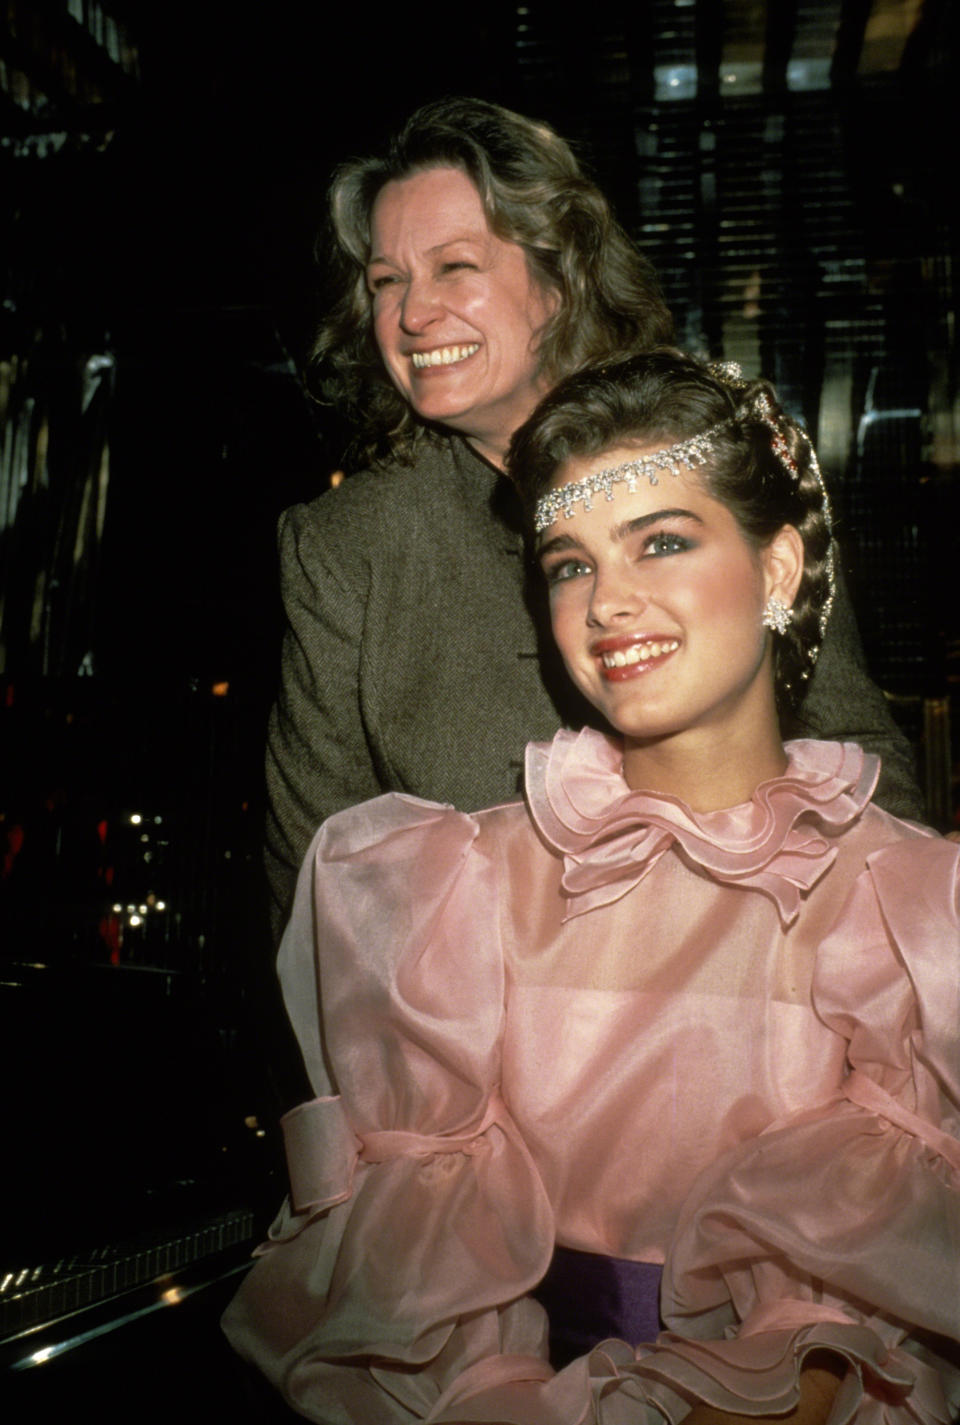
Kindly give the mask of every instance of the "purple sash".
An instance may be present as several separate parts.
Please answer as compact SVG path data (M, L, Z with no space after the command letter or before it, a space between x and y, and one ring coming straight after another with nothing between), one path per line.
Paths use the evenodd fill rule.
M642 1263L557 1247L546 1275L532 1294L544 1307L550 1319L550 1351L552 1364L558 1369L608 1337L616 1337L633 1345L655 1339L661 1328L659 1316L659 1291L662 1269L658 1264Z

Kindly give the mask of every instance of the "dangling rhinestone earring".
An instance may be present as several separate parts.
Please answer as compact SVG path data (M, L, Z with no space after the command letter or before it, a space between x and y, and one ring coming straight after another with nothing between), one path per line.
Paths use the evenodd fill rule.
M762 616L762 626L781 635L785 634L794 617L794 610L783 603L780 598L774 595L769 598L765 606Z

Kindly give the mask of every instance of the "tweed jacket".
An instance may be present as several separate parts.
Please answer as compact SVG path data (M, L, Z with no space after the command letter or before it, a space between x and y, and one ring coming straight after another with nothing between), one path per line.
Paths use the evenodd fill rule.
M512 485L459 438L451 435L425 449L414 467L388 462L303 505L285 511L279 526L282 592L289 622L283 645L280 690L270 718L267 754L267 867L278 934L288 912L300 863L317 826L334 812L386 791L401 791L471 812L517 797L526 742L551 738L559 725L590 721L592 712L571 687L552 645L540 577L525 550L522 513ZM803 735L855 741L884 759L878 799L886 809L905 817L922 815L909 745L893 723L882 695L867 676L849 599L841 587L803 713Z

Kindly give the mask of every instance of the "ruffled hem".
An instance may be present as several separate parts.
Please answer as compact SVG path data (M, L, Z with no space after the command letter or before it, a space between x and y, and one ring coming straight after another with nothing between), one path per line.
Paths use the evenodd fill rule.
M642 880L671 845L716 882L755 888L775 900L785 926L797 918L802 896L822 877L837 855L836 837L858 818L869 801L879 775L879 760L853 744L798 741L787 744L788 768L782 776L760 784L751 802L712 813L695 813L678 798L628 789L622 774L622 751L618 742L589 728L577 733L561 732L548 744L532 744L527 748L526 783L529 811L544 841L563 856L567 919L619 899Z
M809 1354L824 1350L848 1362L850 1368L835 1399L826 1425L848 1425L855 1417L860 1425L901 1425L905 1417L922 1425L948 1425L953 1416L936 1371L905 1350L889 1347L873 1329L840 1319L816 1321L797 1329L749 1330L749 1323L737 1338L702 1343L665 1331L653 1345L634 1349L621 1340L607 1340L560 1372L545 1379L535 1360L504 1357L479 1363L454 1382L426 1417L427 1425L609 1425L680 1425L695 1403L746 1417L786 1414L798 1404L801 1374Z

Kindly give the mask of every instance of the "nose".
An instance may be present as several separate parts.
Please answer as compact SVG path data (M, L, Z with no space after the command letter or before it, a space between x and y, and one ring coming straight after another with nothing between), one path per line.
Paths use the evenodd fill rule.
M611 627L634 617L645 609L648 599L636 566L625 567L619 565L614 569L599 567L595 573L587 615L587 625L596 628Z
M400 323L403 330L409 334L416 335L426 329L440 314L440 304L432 283L427 279L416 278L409 281L405 289L400 312Z

